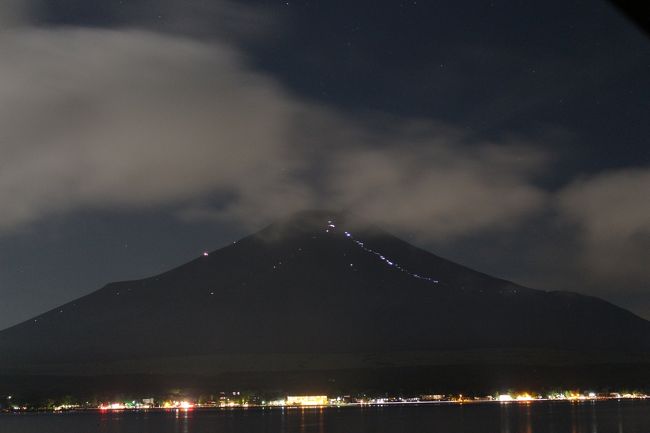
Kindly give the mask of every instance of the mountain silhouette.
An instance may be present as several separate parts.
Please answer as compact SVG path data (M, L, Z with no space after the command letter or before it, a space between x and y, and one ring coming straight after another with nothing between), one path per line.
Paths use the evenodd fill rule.
M226 247L205 254L177 268L149 278L112 283L88 295L0 332L0 375L108 375L152 374L157 375L194 374L208 376L239 372L357 370L381 368L496 363L516 365L541 364L636 362L650 352L650 322L601 299L569 292L534 290L469 269L416 247L346 212L307 211L292 215Z

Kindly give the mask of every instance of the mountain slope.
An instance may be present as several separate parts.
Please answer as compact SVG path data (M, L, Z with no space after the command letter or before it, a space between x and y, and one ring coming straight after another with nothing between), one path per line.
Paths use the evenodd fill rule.
M7 371L58 373L71 370L108 373L155 372L181 372L184 360L203 359L203 372L267 368L254 362L272 363L273 370L289 370L320 359L320 367L327 370L329 358L336 367L358 365L358 357L351 361L342 354L356 354L367 359L385 359L388 354L403 353L403 365L436 363L434 357L422 353L464 353L459 351L551 353L559 352L620 353L650 352L650 323L627 311L599 299L566 292L547 292L530 289L468 269L412 246L349 215L323 211L299 213L242 240L165 273L147 279L112 283L89 295L13 327L0 332L0 367Z

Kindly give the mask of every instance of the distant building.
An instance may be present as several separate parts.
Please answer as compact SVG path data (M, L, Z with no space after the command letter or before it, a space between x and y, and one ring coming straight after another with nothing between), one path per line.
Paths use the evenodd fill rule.
M443 400L445 396L441 394L428 394L426 395L421 395L421 397L420 397L422 401L439 401Z
M328 400L327 396L323 395L319 395L315 396L287 396L286 401L286 405L291 406L323 406L328 404Z

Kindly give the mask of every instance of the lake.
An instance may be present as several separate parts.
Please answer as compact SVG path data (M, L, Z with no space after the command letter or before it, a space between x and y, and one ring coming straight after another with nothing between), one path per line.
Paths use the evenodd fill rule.
M414 433L427 432L450 433L650 433L650 401L626 401L512 403L440 404L370 407L356 407L300 409L296 408L172 411L37 413L0 414L0 433L242 433L263 432L286 433Z

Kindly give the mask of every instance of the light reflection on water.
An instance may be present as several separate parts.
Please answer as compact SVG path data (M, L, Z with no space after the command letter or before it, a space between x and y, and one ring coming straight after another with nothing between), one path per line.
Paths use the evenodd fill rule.
M243 432L304 433L409 433L413 432L470 433L650 433L650 401L611 401L606 402L578 402L512 403L502 404L492 403L456 405L452 404L405 406L331 408L220 410L125 412L93 412L54 414L0 414L0 433L236 433Z

